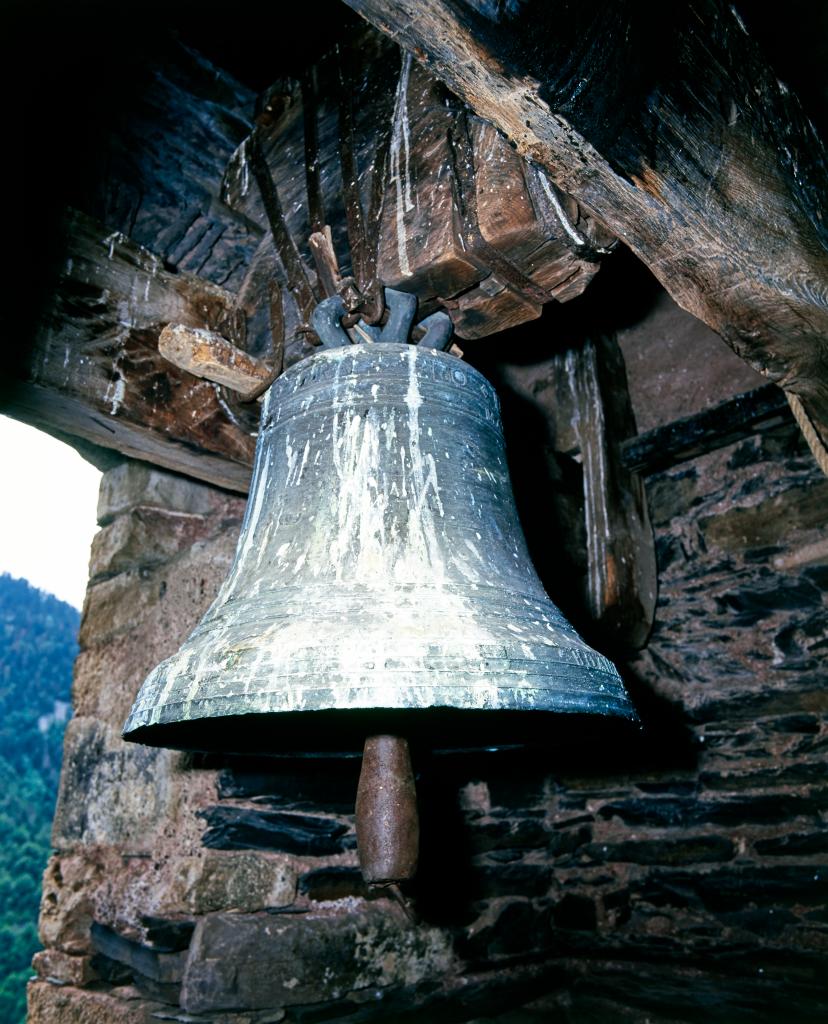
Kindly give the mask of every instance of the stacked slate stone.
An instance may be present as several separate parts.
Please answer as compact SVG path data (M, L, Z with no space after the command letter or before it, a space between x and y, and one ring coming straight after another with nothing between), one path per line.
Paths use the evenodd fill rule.
M143 675L187 636L227 572L240 526L241 499L128 462L105 474L84 619L52 858L45 880L36 980L30 985L30 1022L171 1020L255 1024L268 1022L450 1020L637 1022L717 1021L728 1024L825 1019L828 874L825 663L828 638L825 605L824 525L828 488L792 426L696 459L647 482L660 559L658 623L648 649L624 670L644 725L641 732L600 746L570 742L537 756L518 751L482 756L419 757L423 834L421 871L412 889L413 912L364 887L357 869L352 810L357 764L201 758L122 743L118 732Z

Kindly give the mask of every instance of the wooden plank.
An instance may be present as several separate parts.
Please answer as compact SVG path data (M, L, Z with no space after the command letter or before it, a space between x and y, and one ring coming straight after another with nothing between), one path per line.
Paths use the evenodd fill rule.
M557 335L568 346L532 366L532 352L544 345L539 330L530 330L509 356L508 346L490 345L473 363L496 385L502 404L504 428L517 504L532 557L547 592L590 643L622 657L645 644L655 616L656 563L643 480L622 463L623 445L637 434L622 353L615 337L603 335L598 328L570 329Z
M587 606L606 650L627 651L640 649L645 645L654 621L657 591L657 574L654 543L643 480L624 465L621 455L621 443L637 433L627 386L623 359L615 337L597 336L555 358L556 373L560 376L559 391L567 387L574 426L579 443L583 473L587 558Z
M79 214L71 214L64 225L65 258L58 275L52 301L42 313L32 348L22 357L17 379L5 392L1 411L42 428L81 438L233 490L245 491L254 453L257 406L248 412L232 407L217 386L177 369L158 353L158 335L169 321L210 330L227 319L236 307L234 297L223 289L186 273L168 273L158 258L117 233L107 233L95 222Z
M655 6L605 0L590 4L549 5L464 3L460 0L347 0L349 5L411 52L481 116L491 121L521 153L547 171L551 179L634 250L681 306L707 323L758 371L800 395L824 439L828 440L828 222L825 216L826 152L795 98L764 63L734 9L719 0Z
M646 475L662 471L680 463L746 438L758 431L770 429L793 419L783 391L774 384L768 384L730 399L693 416L680 419L625 441L622 446L622 462L629 470Z

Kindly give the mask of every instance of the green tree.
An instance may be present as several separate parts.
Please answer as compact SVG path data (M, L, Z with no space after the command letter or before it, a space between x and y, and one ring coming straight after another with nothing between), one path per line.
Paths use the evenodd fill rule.
M41 878L50 849L50 834L60 768L63 734L69 712L72 666L78 650L76 641L80 616L76 609L30 586L26 581L0 574L0 1021L16 1024L25 1022L25 984L31 975L30 960L38 948L37 925Z

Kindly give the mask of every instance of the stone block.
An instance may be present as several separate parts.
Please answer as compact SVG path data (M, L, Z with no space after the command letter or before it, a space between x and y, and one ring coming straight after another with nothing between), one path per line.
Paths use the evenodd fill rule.
M803 833L792 833L756 841L753 846L757 854L768 856L793 856L798 857L824 854L828 854L828 831L823 829L818 831Z
M54 984L84 987L98 978L98 974L91 963L93 958L89 955L71 955L55 949L40 950L33 956L32 967L40 979Z
M44 873L40 908L39 933L41 941L45 946L73 956L82 956L91 952L90 928L94 915L94 902L95 890L102 880L99 865L91 864L83 857L66 857L52 856Z
M73 691L73 708L76 715L95 719L119 732L124 724L141 684L148 674L163 658L171 643L168 637L169 624L161 624L157 630L151 619L136 625L136 629L100 644L93 643L81 651L75 661Z
M822 759L815 761L808 761L803 758L791 764L779 764L777 760L769 764L762 765L756 770L740 770L729 763L720 769L701 772L699 778L701 785L708 790L740 793L746 790L764 790L781 787L796 787L800 789L823 782L826 777L825 765Z
M212 517L154 509L139 508L126 515L120 516L98 531L92 542L89 573L92 580L106 578L132 568L149 568L169 560L177 554L197 541L207 538L221 529L221 522Z
M98 521L102 526L137 506L142 506L205 516L216 509L217 503L225 497L224 493L209 485L156 468L144 462L128 461L105 473L102 478L97 511Z
M585 847L583 852L591 859L602 862L620 862L642 864L687 864L730 860L735 856L736 848L732 840L722 836L712 835L699 835L665 839L639 839L610 843L594 842Z
M310 856L336 855L354 847L355 841L350 824L328 816L262 810L247 807L218 805L201 812L208 825L203 838L204 846L221 850L260 849Z
M478 822L470 829L469 836L470 847L473 852L478 853L499 850L524 850L544 847L550 841L550 834L544 827L543 821L531 818L513 817Z
M295 867L286 859L248 851L230 852L207 850L200 859L198 869L190 873L183 895L183 901L187 910L199 915L217 911L229 911L252 912L269 908L283 907L292 903L296 896L297 878Z
M115 848L91 847L74 854L53 856L44 874L39 927L41 942L51 949L76 956L92 953L91 926L96 920L141 937L142 931L140 920L141 914L166 898L169 886L165 887L155 862L146 857L123 857Z
M162 1008L157 1004L150 1003L138 998L122 998L103 991L95 991L67 986L58 986L42 981L31 981L27 989L28 1001L27 1024L101 1024L151 1024L153 1011Z
M741 865L704 872L676 871L652 872L641 886L640 898L656 906L673 906L682 907L695 900L700 901L708 910L716 913L740 911L748 907L822 906L828 897L828 871L819 866L807 865L772 864L768 866Z
M760 824L782 822L803 815L809 816L818 815L828 803L828 792L813 789L808 795L784 793L770 794L762 793L737 799L727 799L704 801L689 797L641 799L635 798L610 802L600 807L599 816L604 819L617 817L627 825L660 828L689 828L707 824L734 825L748 823Z
M210 605L231 564L236 542L236 528L232 527L206 542L199 542L176 559L149 571L131 570L89 587L81 633L82 649L76 661L73 694L75 714L96 717L120 731L139 688L151 669L178 649Z
M70 721L65 742L64 763L53 828L53 844L57 850L65 852L110 850L126 861L156 858L159 864L201 852L201 825L197 812L215 799L215 775L212 771L188 769L189 755L124 742L117 731L93 719L77 718ZM144 911L151 914L152 906L145 906Z
M383 900L370 905L351 898L316 912L293 915L250 915L216 914L205 917L198 923L189 954L181 995L182 1006L191 1013L237 1009L262 1009L342 999L349 991L417 984L427 979L440 980L455 968L449 935L433 928L411 925L400 908Z
M114 845L129 853L151 852L154 837L168 825L174 806L175 792L169 780L179 755L169 751L125 743L114 729L94 719L77 717L68 724L65 737L63 766L52 834L53 846L60 851L70 850L80 845Z
M125 633L130 633L149 621L169 641L167 654L171 654L189 634L209 606L229 571L236 548L237 530L232 526L207 541L199 541L176 558L152 569L130 569L115 576L90 585L87 592L79 639L82 647L103 643Z

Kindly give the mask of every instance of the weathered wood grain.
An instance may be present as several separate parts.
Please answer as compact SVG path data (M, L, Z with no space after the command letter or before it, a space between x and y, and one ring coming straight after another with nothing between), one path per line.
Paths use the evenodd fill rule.
M828 439L828 225L825 219L826 153L796 99L766 66L734 9L717 0L698 0L685 4L636 4L632 0L548 5L534 0L501 5L445 0L347 0L350 6L405 47L474 109L504 133L514 146L634 250L679 304L716 330L744 358L767 377L800 395L824 439Z
M316 168L311 187L314 205L324 205L333 229L333 243L343 269L368 278L373 253L367 251L360 227L379 223L378 274L385 285L417 293L424 315L446 301L459 338L479 338L539 316L544 301L565 301L581 293L598 269L598 259L614 236L569 197L560 195L541 170L529 166L491 125L472 115L432 74L369 30L355 45L361 67L347 78L348 102L336 102L343 90L335 61L323 60L316 70L316 144L312 146ZM304 153L303 128L309 127L298 90L285 87L272 115L257 129L290 233L311 266L307 240L312 230L305 176L296 173ZM228 166L222 193L225 202L253 225L265 225L265 211L252 181L250 143L241 145ZM468 117L468 151L458 154L450 136ZM460 209L473 208L479 232L463 231ZM344 123L347 139L344 163L339 157L339 132ZM458 159L468 185L458 193ZM387 181L377 201L387 151ZM357 250L349 255L348 235Z
M336 254L333 247L330 225L325 225L323 230L311 232L308 242L316 267L318 283L325 297L330 297L337 293L342 283L342 279Z
M793 419L783 391L771 383L720 403L693 416L683 418L627 440L622 445L622 462L628 469L645 475L666 470L680 463L744 439L755 433L775 428Z
M195 376L232 389L242 396L246 396L262 387L272 376L272 371L263 361L255 358L232 344L216 332L180 324L169 324L160 331L157 350L167 360L180 369Z
M255 410L246 423L223 399L217 386L175 368L158 353L158 335L168 322L209 329L217 326L235 310L235 296L190 274L166 272L159 259L116 232L107 234L95 221L75 213L64 224L65 255L50 305L43 311L32 349L24 356L18 377L4 397L3 412L46 430L72 435L233 490L246 491L254 449Z
M257 184L275 246L286 274L288 287L296 302L304 323L309 323L314 308L320 297L314 291L305 266L300 256L294 240L287 229L277 190L259 141L258 133L254 132L246 141L246 150L249 155L249 167Z
M77 194L70 190L66 198L70 204L154 252L170 266L233 290L237 290L260 234L218 199L218 181L233 151L251 130L255 93L191 48L160 33L151 49L151 58L141 73L140 85L129 87L119 80L112 85L122 105L100 136L101 149L94 166L95 174L86 178ZM103 78L96 87L103 92L112 84Z
M629 651L644 648L654 621L657 591L657 577L654 541L643 480L623 464L621 443L637 433L626 381L624 361L615 338L598 335L554 358L556 389L562 407L569 410L579 444L583 475L587 560L587 608L608 649Z

